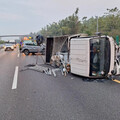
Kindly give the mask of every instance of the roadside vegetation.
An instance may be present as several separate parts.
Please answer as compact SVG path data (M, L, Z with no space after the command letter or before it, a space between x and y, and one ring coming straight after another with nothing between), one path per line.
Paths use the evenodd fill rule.
M44 36L55 36L66 35L70 35L80 33L85 33L89 35L94 35L96 31L97 27L97 16L91 17L92 18L87 18L87 16L83 17L80 21L78 14L79 10L77 7L76 10L71 16L66 17L66 18L61 20L58 22L54 22L51 24L47 25L38 32L39 33ZM112 9L107 9L105 13L101 16L98 17L98 29L101 33L106 35L113 36L115 39L116 35L119 35L120 37L120 10L116 7Z
M2 40L0 40L0 44L4 44L5 42Z

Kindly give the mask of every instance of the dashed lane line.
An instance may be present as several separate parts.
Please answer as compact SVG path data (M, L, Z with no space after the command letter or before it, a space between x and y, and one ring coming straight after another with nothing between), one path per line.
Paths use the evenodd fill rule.
M19 57L19 52L18 55L17 57Z
M17 66L16 66L14 76L13 80L12 89L17 89L17 85L18 77L18 71L19 67Z

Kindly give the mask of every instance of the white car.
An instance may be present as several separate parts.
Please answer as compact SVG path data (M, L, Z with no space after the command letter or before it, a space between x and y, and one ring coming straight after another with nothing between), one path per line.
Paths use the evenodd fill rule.
M5 44L4 46L4 50L7 51L8 50L12 50L13 52L14 48L14 45L12 44Z

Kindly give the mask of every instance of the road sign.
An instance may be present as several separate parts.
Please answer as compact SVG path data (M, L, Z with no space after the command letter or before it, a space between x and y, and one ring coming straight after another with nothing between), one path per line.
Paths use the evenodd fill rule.
M119 36L117 34L116 38L116 42L118 46L119 44Z

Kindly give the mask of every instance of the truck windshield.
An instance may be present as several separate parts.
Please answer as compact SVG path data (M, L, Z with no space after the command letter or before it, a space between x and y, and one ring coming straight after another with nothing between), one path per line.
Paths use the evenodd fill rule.
M99 38L91 39L90 42L90 76L104 76L109 72L110 64L110 43L108 39L106 38L108 37L101 37Z

